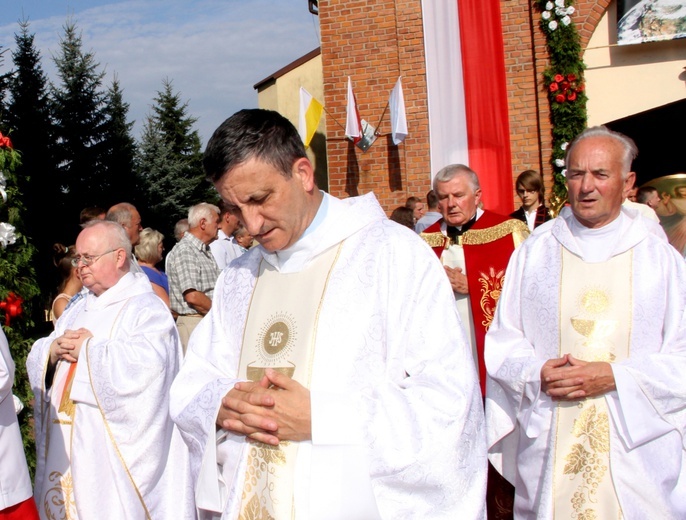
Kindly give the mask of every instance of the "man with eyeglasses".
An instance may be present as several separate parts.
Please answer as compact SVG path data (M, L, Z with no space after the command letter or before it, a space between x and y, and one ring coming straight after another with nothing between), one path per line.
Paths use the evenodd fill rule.
M56 518L65 515L70 518L194 518L194 498L188 491L188 451L167 413L169 389L181 362L181 350L174 322L165 305L155 296L145 275L130 272L131 242L121 225L109 221L87 222L77 239L75 264L86 291L85 296L66 309L52 334L34 343L26 363L35 397L35 424L38 466L36 471L35 496L41 518Z

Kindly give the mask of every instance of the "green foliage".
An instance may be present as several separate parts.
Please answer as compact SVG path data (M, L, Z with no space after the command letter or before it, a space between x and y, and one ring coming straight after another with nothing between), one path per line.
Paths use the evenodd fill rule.
M22 233L23 225L22 216L24 212L22 201L22 195L17 187L16 169L20 163L20 153L4 145L0 150L0 169L3 173L6 185L7 202L0 205L0 222L7 223L15 228L16 241L4 248L0 247L0 301L6 300L11 293L23 299L21 315L12 316L8 310L0 310L0 317L16 367L13 393L19 397L25 407L19 418L26 455L32 473L35 467L35 449L33 441L31 404L33 398L26 370L26 358L33 342L32 334L35 324L32 318L32 306L36 297L40 292L33 267L33 256L35 251L26 236Z
M586 111L587 98L585 92L583 76L585 66L582 60L579 34L572 20L575 11L572 0L535 0L535 5L541 14L540 27L545 35L550 64L543 74L543 83L549 98L553 149L550 160L553 170L554 180L553 193L557 203L552 206L561 206L567 195L563 163L566 145L586 127L587 116Z
M109 199L105 199L99 204L103 206L107 200L108 206L122 201L133 202L132 189L135 185L135 174L134 170L136 145L130 133L134 122L129 122L127 116L130 104L124 102L123 94L116 76L108 90L104 111L106 118L104 129L105 136L104 141L105 146L103 158L107 176L111 181L111 189L108 195Z
M182 103L179 94L174 92L170 80L164 80L163 89L157 93L152 110L145 123L137 160L138 177L144 194L148 211L146 215L144 225L157 229L168 237L172 236L174 223L181 218L185 218L190 206L199 202L216 200L216 195L210 190L211 186L204 179L200 138L193 126L196 120L187 113L187 103Z
M64 203L62 215L78 222L78 213L84 206L104 204L113 188L113 179L109 178L105 162L106 93L102 89L103 72L98 71L99 67L93 54L83 51L81 37L73 23L67 23L64 27L65 34L60 43L60 49L54 60L61 83L51 90L54 103L54 120L57 131L56 135L58 171Z
M29 211L24 214L25 233L38 250L34 260L40 288L51 288L55 286L52 258L52 244L60 239L60 229L64 224L58 221L46 226L45 215L60 215L62 194L56 174L56 164L54 159L53 130L50 113L50 101L48 95L48 80L41 66L41 57L35 46L34 35L29 32L29 22L20 22L20 32L15 35L16 49L11 53L15 68L9 83L10 100L7 113L7 127L12 129L12 140L15 147L22 151L22 163L16 168L17 184L22 194L28 196L41 193L40 211ZM41 296L44 309L51 300L51 291L44 290ZM38 313L42 306L35 305ZM34 316L38 321L40 316Z

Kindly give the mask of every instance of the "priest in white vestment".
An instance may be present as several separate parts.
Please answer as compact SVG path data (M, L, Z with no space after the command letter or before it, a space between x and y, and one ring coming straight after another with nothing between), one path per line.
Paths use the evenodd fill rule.
M35 497L41 519L161 519L196 518L190 479L188 450L168 414L169 389L181 363L181 350L175 325L166 305L155 295L145 275L130 272L131 243L118 223L97 220L86 224L76 240L76 266L87 293L64 312L51 335L35 343L26 362L35 396L35 423L37 454Z
M636 176L630 169L637 150L631 139L600 126L583 131L567 149L567 180L570 206L556 219L539 227L512 257L495 318L486 338L485 358L488 372L486 411L490 461L516 487L515 519L686 519L686 313L685 263L652 222L621 206Z
M413 232L388 220L373 194L341 201L316 189L314 173L296 129L275 111L244 110L227 119L215 132L205 152L204 167L218 191L260 245L232 262L217 280L211 311L194 332L183 366L171 389L171 413L190 448L198 508L202 518L346 519L485 518L486 453L481 400L469 348L454 307L452 291L441 266L429 248Z

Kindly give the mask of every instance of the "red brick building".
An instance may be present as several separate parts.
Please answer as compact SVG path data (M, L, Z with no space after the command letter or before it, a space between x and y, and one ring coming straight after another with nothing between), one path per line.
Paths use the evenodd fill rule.
M427 5L439 6L433 14L440 21L443 8L453 6L440 0L374 0L350 0L346 1L320 0L318 6L321 36L321 53L326 119L326 148L329 190L333 195L345 197L374 191L388 212L411 195L423 196L430 187L431 175L444 165L431 157L432 143L429 114L437 110L432 105L427 71L427 48L435 47L444 52L447 44L442 33L425 34ZM497 178L499 184L490 190L507 191L506 202L489 203L489 193L483 193L486 205L504 212L515 198L513 180L519 172L529 168L542 171L548 192L552 183L550 166L551 134L547 93L543 87L541 74L547 64L545 37L539 28L540 14L530 0L508 0L486 3L473 0L457 0L461 16L478 21L486 10L494 11L498 18L491 23L497 34L488 36L481 30L468 37L463 26L462 45L502 47L501 65L489 63L486 78L476 89L496 86L496 97L506 101L506 142L497 143L499 154L504 160L498 171L481 171L472 163L483 182L489 187L489 177ZM376 127L380 136L367 152L363 152L345 138L347 77L352 78L360 116ZM612 16L614 4L611 0L577 0L573 18L581 37L582 48L586 49L600 21ZM404 142L397 147L391 142L388 110L384 112L390 91L399 77L402 77L409 133ZM654 55L650 62L659 62L666 49L686 60L686 41L678 40L669 44L646 44L643 50ZM632 49L617 49L609 36L609 42L597 47L616 56L631 57ZM665 101L682 100L675 105L682 114L685 95L677 93ZM623 114L633 115L630 101L624 101ZM464 72L465 77L482 68L478 63ZM599 115L592 124L610 123ZM651 89L650 78L644 77L645 89ZM684 79L675 81L682 89ZM443 114L449 121L452 114Z

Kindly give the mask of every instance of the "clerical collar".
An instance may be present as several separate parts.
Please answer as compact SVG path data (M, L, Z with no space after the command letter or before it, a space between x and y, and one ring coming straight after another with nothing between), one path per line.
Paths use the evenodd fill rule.
M455 226L447 225L446 230L447 235L454 243L458 243L458 238L472 227L477 219L478 211L470 220L461 226Z
M320 190L322 194L322 199L319 207L312 221L301 236L300 239L305 237L318 227L325 219L328 212L329 202L326 196L324 196L324 192Z

